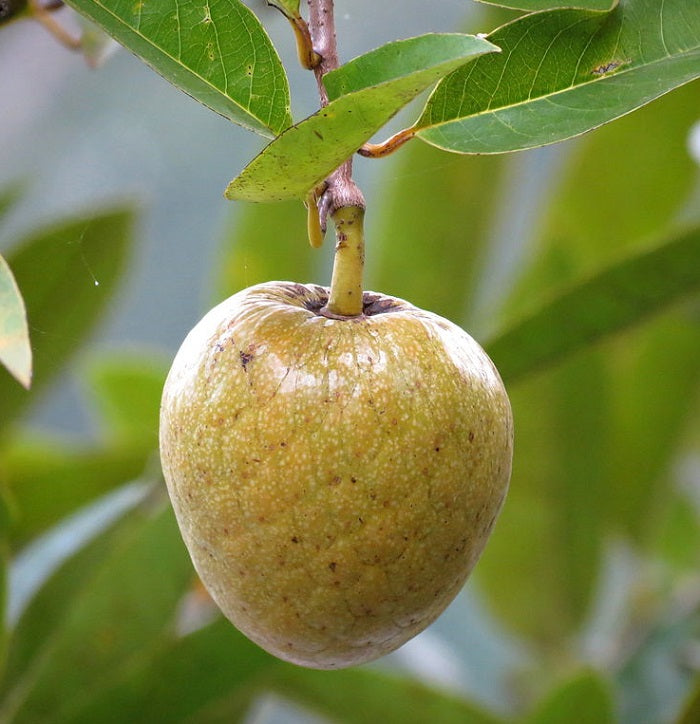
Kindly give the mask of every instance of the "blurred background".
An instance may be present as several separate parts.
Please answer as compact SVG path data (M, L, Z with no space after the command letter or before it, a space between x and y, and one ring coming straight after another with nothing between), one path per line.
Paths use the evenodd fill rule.
M2 396L2 479L6 487L9 568L8 607L10 661L4 695L31 680L39 693L26 704L0 706L9 721L132 721L139 691L160 702L147 682L162 664L141 641L163 635L154 622L126 633L124 651L96 654L105 671L129 657L131 684L109 685L97 705L73 696L92 684L85 636L114 602L99 565L109 567L115 526L127 510L149 510L158 481L156 416L160 385L170 360L187 331L213 303L247 285L273 278L328 283L333 244L312 252L305 239L305 213L301 204L255 205L226 202L222 194L227 184L264 145L258 137L232 125L175 89L126 51L113 48L96 69L62 47L37 23L25 19L0 29L0 193L13 197L0 220L0 250L10 260L23 241L53 230L42 256L33 257L32 275L66 251L66 294L80 287L80 305L101 310L97 323L75 328L30 320L35 344L55 343L66 355L45 353L35 392ZM473 721L497 721L555 710L559 701L578 713L591 706L589 721L675 722L698 684L700 667L700 318L697 298L690 297L548 368L532 370L509 385L516 419L516 456L510 498L476 573L452 606L429 630L367 672L392 671L435 688L436 721L471 721L452 699L474 706ZM407 298L462 325L488 348L502 330L557 291L700 220L700 87L696 82L601 130L556 146L500 157L458 157L415 142L384 161L357 159L355 175L368 201L368 287ZM281 669L266 684L243 682L245 706L230 704L225 681L203 709L153 709L151 721L235 721L269 722L372 721L381 699L394 703L390 721L406 721L406 692L394 680L299 678ZM443 0L438 8L409 0L396 4L338 1L336 7L340 54L346 60L390 40L433 31L487 32L511 16L458 0ZM252 0L290 73L294 119L313 113L317 103L312 75L297 69L288 26L278 13ZM192 583L176 537L171 540L179 634L196 631L214 615ZM128 254L113 259L99 257L99 242L121 225L129 228ZM165 535L161 518L118 545L145 546ZM58 641L29 678L27 666L41 651L49 622ZM236 637L242 670L266 664ZM91 607L89 594L71 604L78 579L105 605ZM384 138L415 116L415 104L379 135ZM145 568L124 573L136 591L145 589ZM349 700L329 703L320 691L336 686ZM70 10L58 14L69 28L79 28ZM116 718L102 716L120 691ZM57 699L72 702L65 710L51 707ZM212 649L203 666L226 652ZM369 704L350 707L354 695Z

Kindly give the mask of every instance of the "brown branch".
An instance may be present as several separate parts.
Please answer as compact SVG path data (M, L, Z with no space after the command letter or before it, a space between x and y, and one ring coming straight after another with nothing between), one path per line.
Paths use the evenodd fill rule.
M412 128L407 128L398 132L380 144L366 143L356 152L361 156L369 158L382 158L394 152L408 141L415 137L416 131Z
M325 74L339 67L335 29L333 0L308 0L309 12L309 19L308 23L314 49L321 57L320 63L313 69L318 87L321 107L328 105L328 97L323 80ZM352 179L352 157L328 177L325 189L318 201L321 227L325 232L328 214L332 215L339 209L350 205L364 209L365 203L362 192Z

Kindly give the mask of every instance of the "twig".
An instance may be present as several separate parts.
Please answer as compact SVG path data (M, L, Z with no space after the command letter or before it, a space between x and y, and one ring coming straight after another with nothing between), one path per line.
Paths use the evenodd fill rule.
M314 49L321 57L321 62L313 69L319 90L319 96L322 108L328 105L328 97L323 80L325 74L339 67L334 17L334 0L308 0L309 12L309 27ZM352 157L327 178L325 190L319 196L318 201L319 217L322 230L326 229L328 214L333 215L338 209L350 206L364 209L365 203L362 192L352 179Z

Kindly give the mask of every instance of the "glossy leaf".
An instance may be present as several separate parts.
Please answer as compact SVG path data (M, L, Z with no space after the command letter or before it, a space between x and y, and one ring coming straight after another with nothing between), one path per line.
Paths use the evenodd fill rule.
M117 209L61 223L24 239L7 258L22 292L27 310L34 356L34 373L31 397L8 377L0 377L0 428L6 426L35 397L34 393L46 385L90 332L115 290L124 267L131 242L133 215L129 209Z
M114 351L91 360L87 368L87 380L90 396L105 430L108 443L118 442L145 451L157 449L160 400L163 386L169 366L166 361L151 355Z
M496 51L496 47L484 40L473 36L454 34L431 34L385 45L328 74L325 79L332 100L329 105L285 132L262 151L227 188L225 195L230 199L254 201L268 201L305 198L308 191L320 183L401 109L421 92L448 73L479 55Z
M110 550L95 573L75 598L65 620L48 641L39 662L32 672L33 685L26 691L13 721L18 723L51 720L71 719L70 710L78 707L96 686L115 675L121 668L131 665L149 650L154 651L162 639L169 637L177 605L193 575L191 564L181 540L172 512L169 507L144 522Z
M539 706L534 714L527 719L527 724L569 724L574 721L578 724L613 724L616 720L614 706L609 684L599 675L593 672L586 672L560 686Z
M147 454L141 446L117 445L93 447L73 448L56 440L20 439L5 447L2 453L3 474L12 508L9 534L12 548L16 550L78 508L121 484L131 481L141 474L146 464Z
M448 76L437 86L416 126L420 139L444 149L460 153L498 153L541 146L575 136L611 121L700 76L700 14L691 12L686 0L624 0L609 14L567 9L530 14L494 31L487 39L503 49L501 55L482 58Z
M288 81L280 60L267 34L254 14L239 0L217 0L186 2L179 0L163 3L147 4L143 2L90 0L67 0L67 4L96 23L119 42L146 62L167 80L216 112L236 123L265 136L272 137L291 124Z
M216 303L246 287L276 279L285 279L304 283L313 281L319 277L318 270L323 260L323 253L311 248L306 236L306 212L301 201L288 201L272 205L240 204L225 232L215 270L214 293L211 302Z
M534 11L546 10L556 8L577 8L589 10L606 11L611 10L618 0L477 0L486 3L519 10Z
M31 381L32 357L24 302L11 271L4 258L0 255L0 361L8 370L25 388L29 388Z
M512 382L524 375L533 373L554 362L613 333L639 322L700 289L700 226L678 235L666 242L631 257L562 293L546 305L523 319L486 346L506 382Z

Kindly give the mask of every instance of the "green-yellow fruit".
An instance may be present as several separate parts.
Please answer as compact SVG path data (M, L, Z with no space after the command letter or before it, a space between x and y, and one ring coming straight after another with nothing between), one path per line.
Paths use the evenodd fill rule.
M508 398L495 367L474 340L450 322L398 299L365 292L363 316L350 319L331 319L319 312L329 297L327 288L273 281L241 291L210 311L188 335L175 359L163 392L160 436L163 469L182 534L201 579L225 615L248 637L279 658L314 668L331 669L362 663L393 651L431 623L459 591L483 549L507 490L512 458L512 418Z

